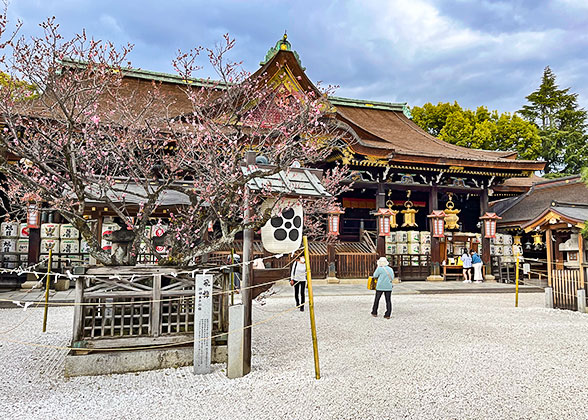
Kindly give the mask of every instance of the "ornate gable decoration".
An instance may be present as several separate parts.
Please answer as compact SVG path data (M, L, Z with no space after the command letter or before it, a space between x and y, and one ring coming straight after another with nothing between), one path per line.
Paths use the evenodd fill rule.
M282 38L283 39L278 40L275 46L269 49L264 60L260 63L261 67L271 60L280 50L291 51L294 55L300 66L303 71L307 69L304 67L302 67L301 61L297 52L291 49L291 45L289 41L287 41L287 34L285 33Z

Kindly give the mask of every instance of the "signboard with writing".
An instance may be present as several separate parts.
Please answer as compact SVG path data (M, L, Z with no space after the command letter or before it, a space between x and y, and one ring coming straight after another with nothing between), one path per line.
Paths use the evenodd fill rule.
M212 324L212 297L213 275L209 274L197 274L195 281L195 301L194 334L194 374L206 374L211 372L211 346Z

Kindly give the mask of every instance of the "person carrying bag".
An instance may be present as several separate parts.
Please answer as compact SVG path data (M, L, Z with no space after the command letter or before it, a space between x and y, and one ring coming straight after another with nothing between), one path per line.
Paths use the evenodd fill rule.
M377 313L381 296L384 294L386 303L386 311L384 315L384 319L390 319L391 313L392 311L391 296L393 285L394 273L393 269L389 266L388 260L384 257L380 257L377 262L378 267L376 269L372 277L377 280L375 287L376 292L371 314L375 317L377 317Z
M300 311L304 311L305 298L306 276L306 268L305 259L303 255L298 260L293 263L291 271L290 281L290 285L294 287L294 291L296 303L296 306L302 305L300 307Z

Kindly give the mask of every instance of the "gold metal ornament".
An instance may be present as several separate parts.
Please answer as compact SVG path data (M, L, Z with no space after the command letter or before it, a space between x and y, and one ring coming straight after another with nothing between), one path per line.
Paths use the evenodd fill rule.
M417 222L416 224L415 216L418 211L413 208L413 202L409 199L411 194L411 190L407 190L407 199L404 204L405 208L406 209L401 211L402 215L403 213L404 221L401 227L418 227Z
M459 218L457 215L462 210L454 209L455 205L452 199L454 194L449 193L449 200L446 204L446 208L444 211L446 215L445 219L446 229L451 230L458 228L458 224Z
M393 229L397 228L398 226L396 219L396 215L400 212L392 209L393 201L391 200L387 200L386 204L389 210L390 220L390 228Z

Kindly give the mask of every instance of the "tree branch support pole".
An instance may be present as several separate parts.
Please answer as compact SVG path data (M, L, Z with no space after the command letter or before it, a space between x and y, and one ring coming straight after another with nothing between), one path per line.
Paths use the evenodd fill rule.
M243 374L246 375L251 371L251 349L252 345L251 338L252 310L252 288L252 265L250 262L252 258L253 230L249 228L245 228L243 232L243 259L242 278L241 283L242 301L244 309L244 322L243 351ZM244 209L244 223L249 223L251 217L251 213L249 195L250 193L247 187L245 187ZM252 151L247 151L245 157L245 161L248 166L255 165L255 161L256 153Z
M314 304L310 263L307 237L303 236L304 253L306 269L306 274L308 290L309 300L309 308L311 328L313 346L315 369L315 375L316 379L320 379L320 372L317 337L316 330L316 326L314 308Z
M52 249L49 250L48 263L47 274L46 278L45 297L44 315L43 320L43 327L42 332L46 332L48 312L49 289L50 287L50 274L52 266Z

